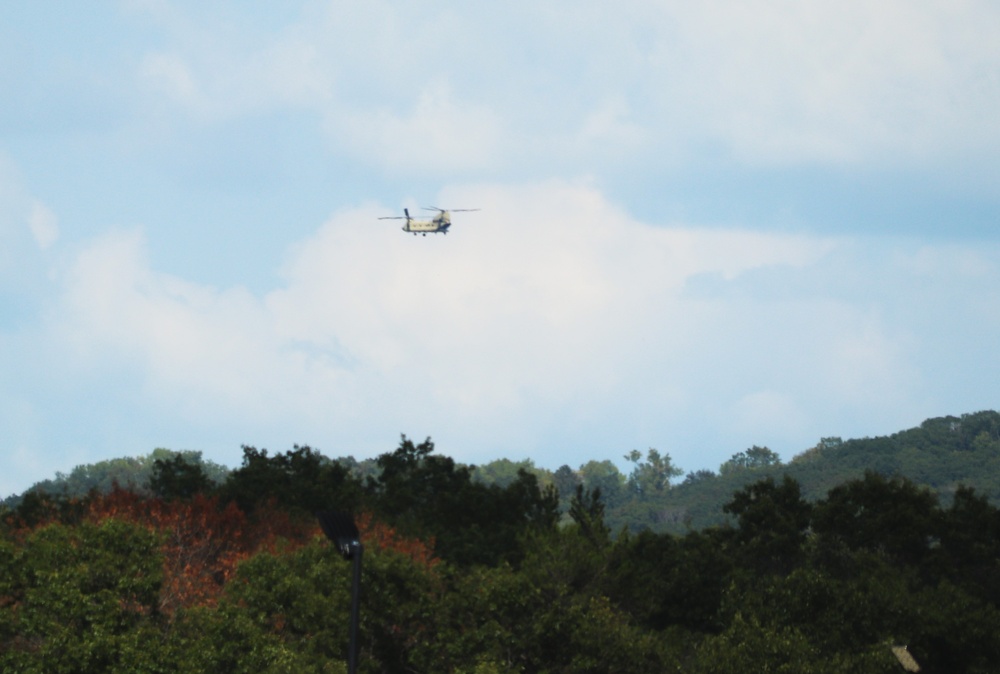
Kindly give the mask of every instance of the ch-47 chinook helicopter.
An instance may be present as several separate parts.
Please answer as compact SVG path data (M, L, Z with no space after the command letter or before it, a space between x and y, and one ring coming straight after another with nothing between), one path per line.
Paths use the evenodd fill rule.
M446 234L451 225L451 212L473 212L481 209L456 209L448 210L435 207L424 207L424 210L437 211L437 215L428 220L422 220L411 217L407 208L404 208L404 216L394 216L380 217L379 220L396 219L402 219L406 221L401 230L411 232L415 235L419 233L424 236L428 233L441 233Z

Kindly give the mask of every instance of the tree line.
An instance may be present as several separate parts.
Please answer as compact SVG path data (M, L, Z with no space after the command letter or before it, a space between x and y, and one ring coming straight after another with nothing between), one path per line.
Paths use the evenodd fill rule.
M957 486L945 503L937 493L904 477L869 471L811 499L793 475L760 476L730 493L722 506L727 522L681 533L615 527L608 516L613 504L598 483L544 481L523 466L499 480L478 479L474 470L405 437L395 450L381 455L363 470L303 446L278 454L245 446L241 465L217 482L192 455L164 455L154 460L145 489L114 487L77 497L33 491L0 515L0 670L15 672L345 672L350 570L321 535L314 513L321 508L354 512L365 545L360 660L362 672L530 673L761 672L901 672L903 656L914 659L924 672L995 672L1000 664L1000 510L970 487ZM635 468L624 480L632 503L656 502L678 475L664 454L627 456ZM773 456L753 447L731 464L729 474L752 474ZM725 477L693 477L692 483Z
M454 465L469 471L473 481L505 488L518 480L521 471L534 475L541 487L553 486L559 499L559 510L564 518L578 486L601 493L607 523L615 533L625 527L634 532L645 530L682 534L689 530L721 525L733 518L722 509L732 493L755 481L789 475L798 480L807 499L814 502L838 484L862 477L866 471L901 476L935 491L946 505L960 486L973 487L994 504L1000 504L1000 415L993 410L929 419L917 427L883 437L843 440L838 437L821 438L814 446L784 462L774 450L756 445L732 455L715 470L701 469L685 473L668 454L651 448L644 453L634 449L621 457L625 470L610 460L589 460L574 469L565 464L553 470L537 466L529 458L518 461L502 458L476 466ZM2 504L15 508L28 493L39 492L70 497L83 497L93 488L106 493L116 484L140 493L151 494L149 484L155 463L183 459L184 463L198 465L211 485L225 484L233 470L202 458L201 452L157 449L147 456L115 459L75 467L69 474L57 473L56 479L39 482L23 494L8 497ZM381 469L377 458L360 460L347 456L333 459L364 485L369 478L377 479Z

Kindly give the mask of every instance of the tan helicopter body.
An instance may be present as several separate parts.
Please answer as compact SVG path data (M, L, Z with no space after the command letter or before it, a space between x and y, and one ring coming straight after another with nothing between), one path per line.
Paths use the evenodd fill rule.
M428 233L441 233L446 234L452 223L450 213L453 211L432 207L429 208L425 207L425 210L433 210L439 212L436 216L428 220L422 220L411 217L407 208L404 208L404 216L391 216L378 218L381 220L394 219L403 219L406 221L401 230L415 234L421 233L424 237ZM477 211L480 209L452 209L456 212L466 212Z

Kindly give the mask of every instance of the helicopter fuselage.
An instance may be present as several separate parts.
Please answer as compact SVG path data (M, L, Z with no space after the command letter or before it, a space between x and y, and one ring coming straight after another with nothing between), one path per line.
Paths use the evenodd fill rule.
M426 234L427 233L446 233L451 224L450 219L444 215L428 220L407 219L403 227L403 231Z
M426 210L433 210L438 212L438 215L433 218L425 220L418 219L411 217L408 208L403 208L404 216L388 216L379 218L380 220L399 219L406 220L402 228L403 231L426 236L427 233L440 233L447 234L452 223L450 211L434 207L431 207ZM480 209L456 209L460 211L475 211Z

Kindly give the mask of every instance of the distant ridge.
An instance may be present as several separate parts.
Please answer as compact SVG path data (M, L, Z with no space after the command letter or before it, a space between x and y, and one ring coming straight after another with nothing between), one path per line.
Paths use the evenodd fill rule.
M823 498L831 488L871 471L887 477L899 476L932 490L947 504L960 484L969 487L995 504L1000 503L1000 413L990 410L954 416L931 418L916 427L881 437L844 440L838 437L824 438L815 446L784 463L755 468L735 468L717 473L689 474L688 479L667 491L655 510L614 512L608 520L620 526L679 532L692 528L698 529L727 521L721 508L739 488L767 477L779 479L786 474L799 482L804 496L811 501Z
M536 467L530 459L515 461L502 458L473 469L475 480L505 486L514 480L519 469L534 474L541 483L558 487L564 511L578 483L589 489L600 488L605 504L605 519L612 531L631 530L682 533L728 522L722 508L740 488L763 479L790 476L800 484L804 496L811 501L823 498L831 488L871 471L887 477L899 476L932 490L947 504L960 484L972 488L995 504L1000 504L1000 413L991 410L928 419L916 427L885 436L846 440L830 436L785 463L766 447L755 447L736 453L716 471L697 470L675 484L669 482L678 473L666 453L661 457L654 449L644 463L636 451L634 472L623 476L611 461L589 461L575 470L566 465L554 471ZM69 474L57 473L55 478L37 483L23 493L38 491L59 497L79 497L94 489L105 493L115 484L141 492L145 491L154 462L178 456L201 466L211 483L224 484L230 472L227 467L202 459L200 452L157 449L146 456L115 459L75 467ZM351 457L333 459L346 467L361 481L377 472L374 460L357 461ZM661 476L657 489L645 488L642 483L651 470ZM16 507L25 494L13 495L2 501L5 506Z

